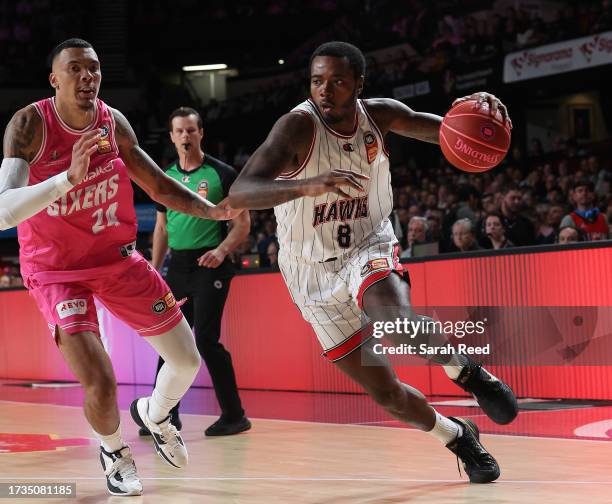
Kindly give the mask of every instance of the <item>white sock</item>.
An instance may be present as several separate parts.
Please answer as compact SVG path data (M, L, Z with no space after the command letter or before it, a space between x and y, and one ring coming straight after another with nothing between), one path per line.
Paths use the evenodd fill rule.
M448 364L443 365L444 370L449 378L453 380L456 380L467 363L465 357L458 354L452 354Z
M436 421L433 429L427 432L439 440L445 445L450 443L463 434L463 430L461 426L448 418L441 415L436 410Z
M118 427L114 433L107 435L103 435L96 432L95 430L93 431L95 435L100 441L102 446L106 451L110 452L114 452L120 449L126 445L122 439L121 432L121 428L120 423Z
M149 400L148 416L154 423L159 423L167 418L171 409L179 402L181 398L172 399L164 396L159 391L157 385ZM158 377L158 384L159 382L159 375Z

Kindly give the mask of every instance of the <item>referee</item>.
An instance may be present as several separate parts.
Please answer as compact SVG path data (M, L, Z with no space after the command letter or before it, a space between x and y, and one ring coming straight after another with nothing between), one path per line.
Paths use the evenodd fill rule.
M204 220L166 208L158 204L156 222L153 238L152 263L157 270L161 270L168 247L172 250L166 279L177 300L188 298L181 308L190 326L194 327L196 344L209 372L221 410L221 417L204 431L206 436L219 436L235 434L250 429L251 425L242 407L230 354L219 341L220 337L222 314L234 272L233 265L227 256L247 238L250 230L250 217L248 211L244 211L231 221L231 230L227 232L227 223L220 221ZM180 106L169 117L170 137L178 154L178 159L166 169L166 174L216 204L226 197L237 174L233 168L203 152L201 145L203 137L203 126L201 117L195 109ZM182 426L178 413L178 405L171 412L171 423L180 430ZM160 356L157 370L158 374L163 362ZM148 435L148 431L142 427L139 434Z

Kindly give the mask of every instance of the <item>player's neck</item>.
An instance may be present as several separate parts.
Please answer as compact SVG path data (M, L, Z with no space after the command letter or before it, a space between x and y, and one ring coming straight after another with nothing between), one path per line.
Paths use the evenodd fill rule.
M198 151L193 153L180 153L179 158L180 168L185 171L192 171L198 168L203 164L205 155L201 149L198 149Z
M96 111L94 106L90 109L83 109L69 105L56 98L55 99L55 105L57 112L64 123L75 130L81 130L91 125L94 120Z
M349 113L347 113L347 116L341 120L337 122L331 123L327 122L328 126L338 133L345 135L351 135L355 131L356 115L356 107Z

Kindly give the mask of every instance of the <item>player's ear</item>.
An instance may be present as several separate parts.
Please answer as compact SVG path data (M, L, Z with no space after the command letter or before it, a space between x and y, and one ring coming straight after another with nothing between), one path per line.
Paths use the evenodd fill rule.
M357 80L357 88L356 92L357 96L360 96L363 90L364 82L364 77L362 74Z
M51 72L49 76L49 81L52 87L56 89L59 89L59 85L56 74L53 72Z

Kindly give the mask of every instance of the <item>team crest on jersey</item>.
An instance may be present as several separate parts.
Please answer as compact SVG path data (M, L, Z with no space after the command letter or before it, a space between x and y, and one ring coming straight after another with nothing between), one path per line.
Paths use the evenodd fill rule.
M112 148L110 143L108 139L109 135L109 126L105 124L100 127L101 131L102 129L100 139L97 143L97 149L98 153L103 154L111 152Z
M378 153L378 143L375 135L370 131L366 131L364 134L364 144L366 149L368 162L370 165L375 160Z
M361 276L364 277L369 274L375 271L389 268L389 264L387 258L377 258L379 259L374 259L367 262L362 268L361 272Z
M207 198L208 192L208 183L205 179L198 184L197 192L200 195L204 198Z

